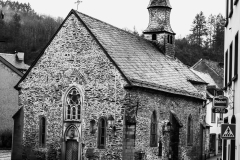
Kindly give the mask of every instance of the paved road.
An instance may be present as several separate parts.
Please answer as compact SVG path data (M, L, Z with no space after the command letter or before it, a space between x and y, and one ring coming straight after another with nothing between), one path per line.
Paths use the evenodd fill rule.
M11 150L0 150L0 160L11 160Z

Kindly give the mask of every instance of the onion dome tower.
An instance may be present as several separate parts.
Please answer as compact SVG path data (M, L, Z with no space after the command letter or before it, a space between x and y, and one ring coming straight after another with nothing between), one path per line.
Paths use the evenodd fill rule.
M149 40L156 42L163 52L167 55L171 57L174 57L175 53L175 34L172 29L170 23L170 15L172 7L171 6L169 0L150 0L149 7L148 5L149 17L149 23L147 29L143 31L144 37Z

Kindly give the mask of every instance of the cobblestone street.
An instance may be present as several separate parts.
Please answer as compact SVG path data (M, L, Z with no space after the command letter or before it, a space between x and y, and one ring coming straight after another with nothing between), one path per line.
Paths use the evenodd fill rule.
M11 158L11 150L0 150L0 160L10 160Z

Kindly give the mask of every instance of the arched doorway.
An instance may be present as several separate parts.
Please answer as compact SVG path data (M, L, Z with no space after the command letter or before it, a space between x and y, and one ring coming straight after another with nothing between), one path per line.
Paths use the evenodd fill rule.
M81 160L80 154L81 156L81 149L79 144L80 136L78 129L75 125L71 125L66 129L65 136L65 160Z

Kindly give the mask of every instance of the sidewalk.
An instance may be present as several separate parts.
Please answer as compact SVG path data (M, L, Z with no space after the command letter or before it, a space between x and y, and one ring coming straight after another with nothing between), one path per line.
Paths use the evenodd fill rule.
M217 154L216 156L212 156L209 158L206 159L208 160L221 160L222 158L222 154Z

